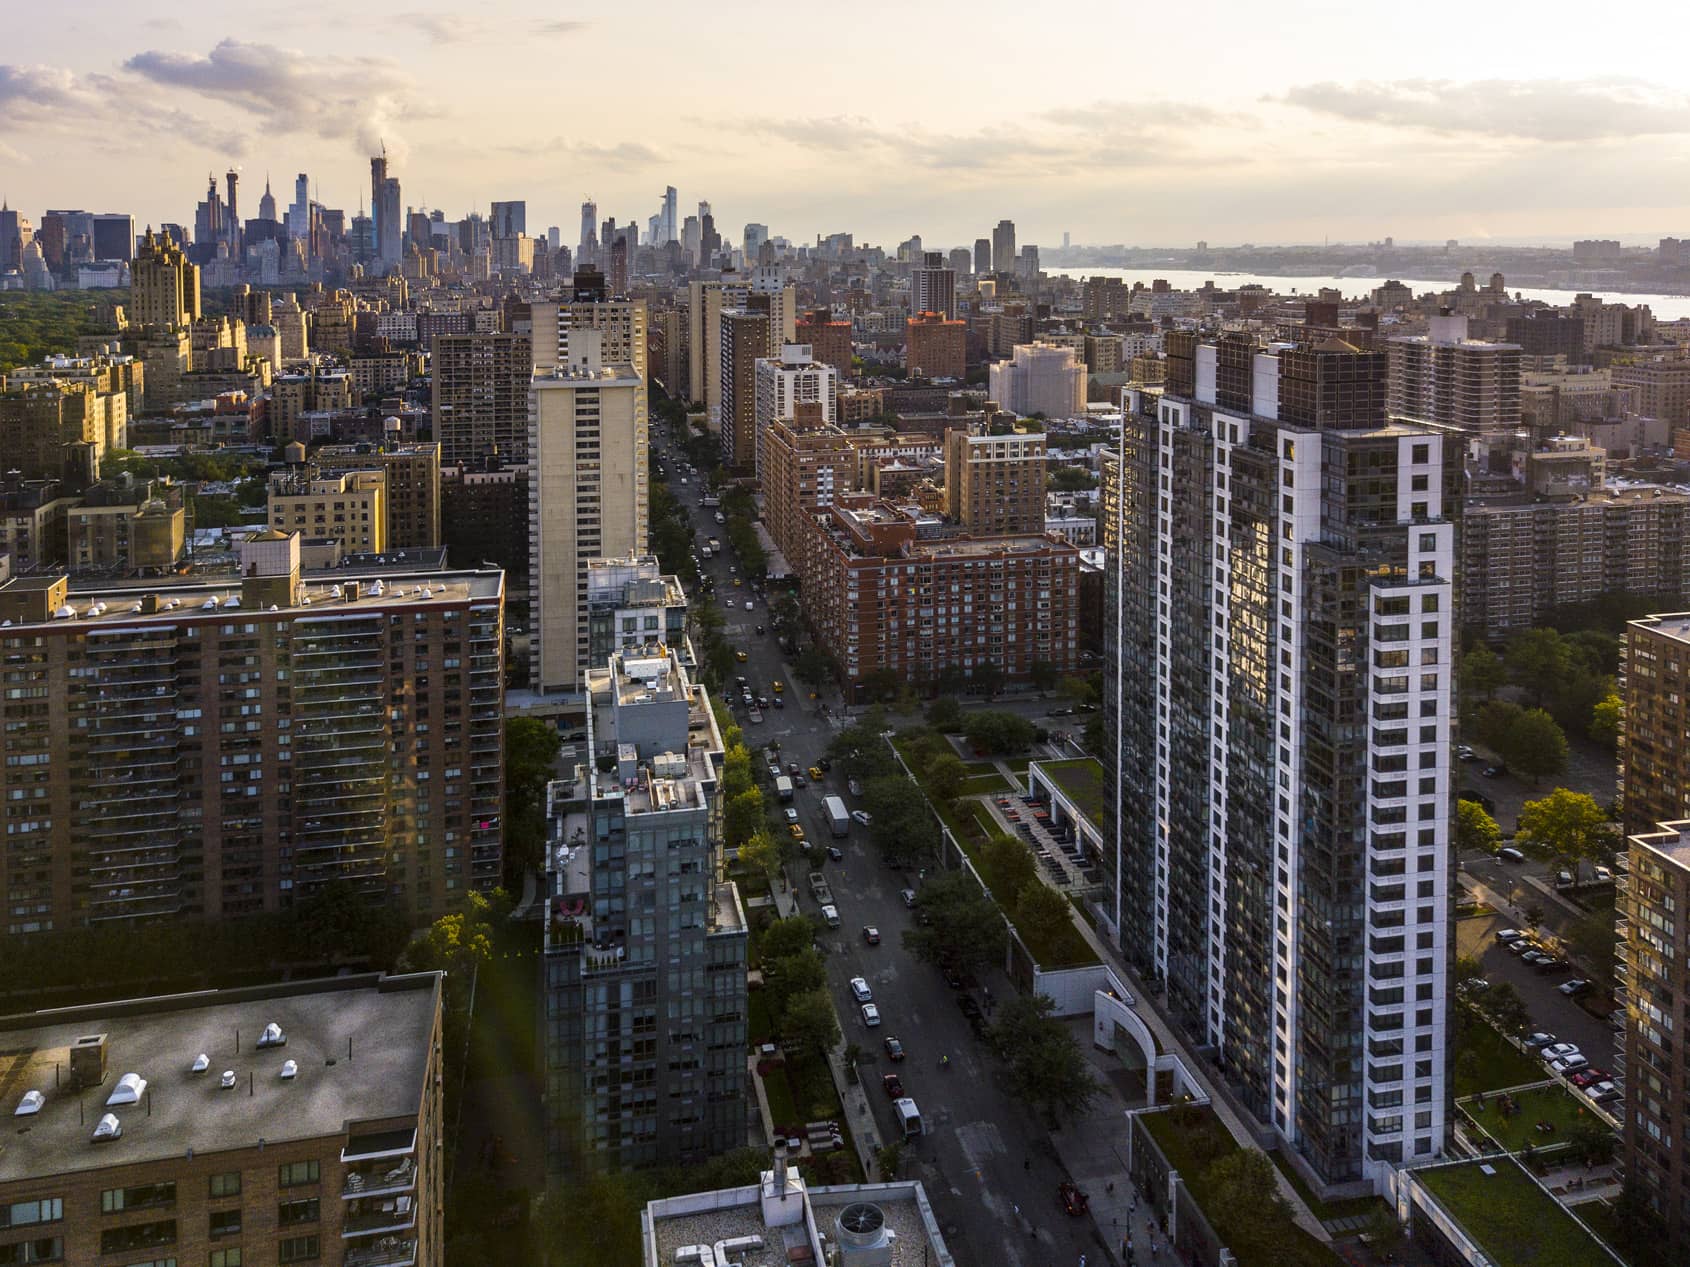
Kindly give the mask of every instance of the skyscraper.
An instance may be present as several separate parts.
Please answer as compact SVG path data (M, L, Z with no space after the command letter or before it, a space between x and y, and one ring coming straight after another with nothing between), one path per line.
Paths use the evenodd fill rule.
M576 259L577 266L588 266L596 263L598 240L598 223L596 203L590 199L582 201L580 218L580 233Z
M1016 267L1017 250L1016 245L1016 232L1014 222L1008 219L1001 219L992 233L992 250L991 261L992 271L999 273L1012 273Z
M1460 442L1451 431L1384 420L1385 357L1337 341L1267 350L1238 335L1208 344L1185 332L1168 335L1168 386L1129 392L1118 463L1109 463L1105 706L1117 747L1106 759L1108 825L1104 916L1123 953L1165 986L1169 1011L1194 1040L1212 1048L1248 1108L1325 1181L1382 1180L1390 1166L1435 1156L1446 1140L1447 967L1451 957L1450 741L1454 709L1454 515L1459 512Z
M1517 345L1468 338L1468 317L1446 314L1432 317L1428 334L1389 339L1386 346L1389 363L1388 408L1393 416L1460 427L1474 437L1513 433L1521 424L1520 366L1522 351Z
M956 272L946 265L944 255L938 252L924 252L920 265L911 271L911 314L934 313L948 320L956 316L955 289Z
M974 273L977 278L984 278L992 272L992 245L990 240L986 238L978 238L975 243L973 249Z
M544 938L544 1113L548 1167L554 1174L587 1168L697 1162L743 1144L746 1130L747 926L737 887L723 877L720 831L725 745L703 688L692 681L675 645L655 638L643 647L620 650L585 674L587 758L572 764L573 777L548 785L547 920ZM607 765L597 754L616 754Z
M643 377L631 362L608 363L602 353L606 331L575 327L568 332L567 359L547 371L537 366L529 394L530 531L532 656L530 681L535 690L577 692L582 689L589 639L585 604L587 564L591 559L645 554L648 513L647 430Z
M434 337L431 365L432 431L442 446L441 463L451 466L466 464L494 454L507 463L522 464L528 460L528 393L532 369L531 338L527 333L491 332Z
M742 240L742 250L747 268L757 263L761 245L769 239L768 225L758 223L748 223L744 226Z
M29 220L16 211L9 208L9 204L0 201L0 273L19 270L21 266L23 249L34 238L34 232Z
M200 271L169 238L155 237L149 229L131 266L132 288L130 318L138 327L169 330L187 325L201 316Z
M659 236L654 244L660 246L677 239L677 228L678 196L675 187L667 185L663 198Z
M753 469L756 461L756 365L769 352L770 320L766 310L726 309L721 312L719 328L720 368L720 398L719 409L722 461L728 468Z
M227 201L224 229L224 241L229 245L231 255L238 258L241 250L242 240L242 227L240 222L238 206L238 195L239 173L233 169L226 171Z
M398 267L403 255L403 240L405 228L399 179L389 176L384 145L382 155L371 158L372 178L372 214L376 257L384 272Z
M260 199L258 214L260 220L276 221L277 204L271 190L269 181L267 176L264 192Z
M308 173L301 172L296 175L294 200L289 208L287 224L290 235L296 239L307 240L310 235L310 198Z
M491 204L491 232L494 237L512 237L526 235L526 202L522 200L496 201Z

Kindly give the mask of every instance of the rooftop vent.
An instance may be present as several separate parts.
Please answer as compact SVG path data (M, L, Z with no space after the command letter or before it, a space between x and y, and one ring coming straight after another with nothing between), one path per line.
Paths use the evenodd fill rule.
M897 1239L887 1226L883 1211L876 1205L866 1202L857 1202L845 1207L837 1219L837 1239L840 1250L840 1267L886 1267L891 1261Z
M121 1123L115 1114L107 1113L101 1117L94 1130L91 1138L91 1142L97 1143L115 1140L121 1137L122 1131Z
M41 1091L31 1089L24 1094L18 1106L14 1111L14 1116L26 1116L33 1115L39 1112L44 1104L45 1097Z
M102 1083L106 1072L107 1035L102 1033L75 1038L70 1048L69 1059L72 1077L78 1087L94 1086Z
M270 1022L264 1027L257 1044L260 1049L286 1045L286 1036L278 1023Z
M220 1077L220 1089L231 1089L235 1087L236 1081L236 1073L232 1070L224 1070Z
M291 1058L283 1062L280 1073L280 1077L284 1080L290 1080L297 1076L298 1069L297 1062Z
M210 1062L208 1054L201 1052L193 1061L191 1067L191 1072L197 1074L208 1072Z
M61 606L54 611L53 616L54 620L72 619L76 617L77 613L75 608L67 603Z
M107 1107L138 1103L147 1089L147 1081L137 1073L131 1072L122 1075L106 1102Z

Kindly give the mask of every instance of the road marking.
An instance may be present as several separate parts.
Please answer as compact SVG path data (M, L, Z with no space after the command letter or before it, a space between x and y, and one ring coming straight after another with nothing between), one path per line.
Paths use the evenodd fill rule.
M977 1171L982 1169L991 1158L1002 1155L1006 1152L1000 1129L996 1122L984 1121L959 1125L954 1130L955 1137L969 1168Z

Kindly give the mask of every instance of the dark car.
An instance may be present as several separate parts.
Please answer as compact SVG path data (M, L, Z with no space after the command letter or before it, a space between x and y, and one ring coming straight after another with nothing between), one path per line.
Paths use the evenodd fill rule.
M962 975L956 967L948 964L942 967L942 976L947 985L953 989L962 989L964 984Z
M903 1097L905 1093L903 1085L898 1075L890 1073L882 1076L882 1085L888 1096L895 1100Z
M755 632L758 636L762 636L765 632L765 629L763 625L759 624L755 626Z
M887 1036L883 1041L884 1048L889 1059L895 1062L901 1062L907 1057L900 1040L893 1036Z
M831 770L832 766L830 760L824 757L817 760L817 765L825 772Z
M982 1012L980 1006L971 996L965 994L958 997L958 1008L966 1017L973 1018L982 1017Z
M1064 1181L1058 1185L1059 1200L1065 1212L1072 1217L1080 1217L1087 1213L1089 1206L1089 1199L1086 1193L1079 1189L1072 1182Z
M1499 764L1487 767L1482 771L1482 775L1487 778L1496 778L1507 774L1508 770L1505 764Z
M829 844L826 848L827 855L831 861L840 862L844 860L844 853L838 846Z

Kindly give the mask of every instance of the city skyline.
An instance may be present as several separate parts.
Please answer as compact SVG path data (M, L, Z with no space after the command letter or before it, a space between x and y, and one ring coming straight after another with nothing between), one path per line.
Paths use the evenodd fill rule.
M494 199L526 198L536 226L567 225L589 191L605 215L645 218L673 184L683 206L707 198L730 239L750 220L797 242L844 229L884 246L918 232L930 243L966 244L1007 214L1027 242L1183 244L1196 240L1273 242L1370 239L1557 240L1588 234L1641 238L1682 230L1690 210L1690 128L1690 99L1673 90L1672 40L1572 48L1553 11L1524 28L1507 15L1438 5L1409 17L1302 2L1303 39L1284 39L1285 12L1227 5L1225 46L1174 14L1136 14L1120 34L1157 55L1136 61L1131 93L1110 93L1089 76L1059 73L1085 30L1108 31L1121 20L1111 5L1079 5L1063 27L1018 24L1013 62L1001 50L1011 12L990 15L943 0L923 13L959 74L952 86L910 79L882 40L890 6L868 4L862 22L830 31L827 56L788 57L785 32L747 26L715 42L667 38L668 22L533 14L506 2L467 14L424 0L398 16L342 15L326 4L303 3L285 37L269 41L239 23L183 23L163 7L91 0L56 28L19 32L0 67L6 197L15 208L93 205L122 188L138 223L186 222L205 171L243 166L249 184L308 171L324 204L354 212L366 190L365 163L385 143L409 206L485 214ZM749 126L715 91L723 55L763 68L759 95L777 104ZM612 133L565 121L608 117L582 108L617 96L635 69L651 90L625 95ZM1038 91L1027 98L958 86L1031 69Z

